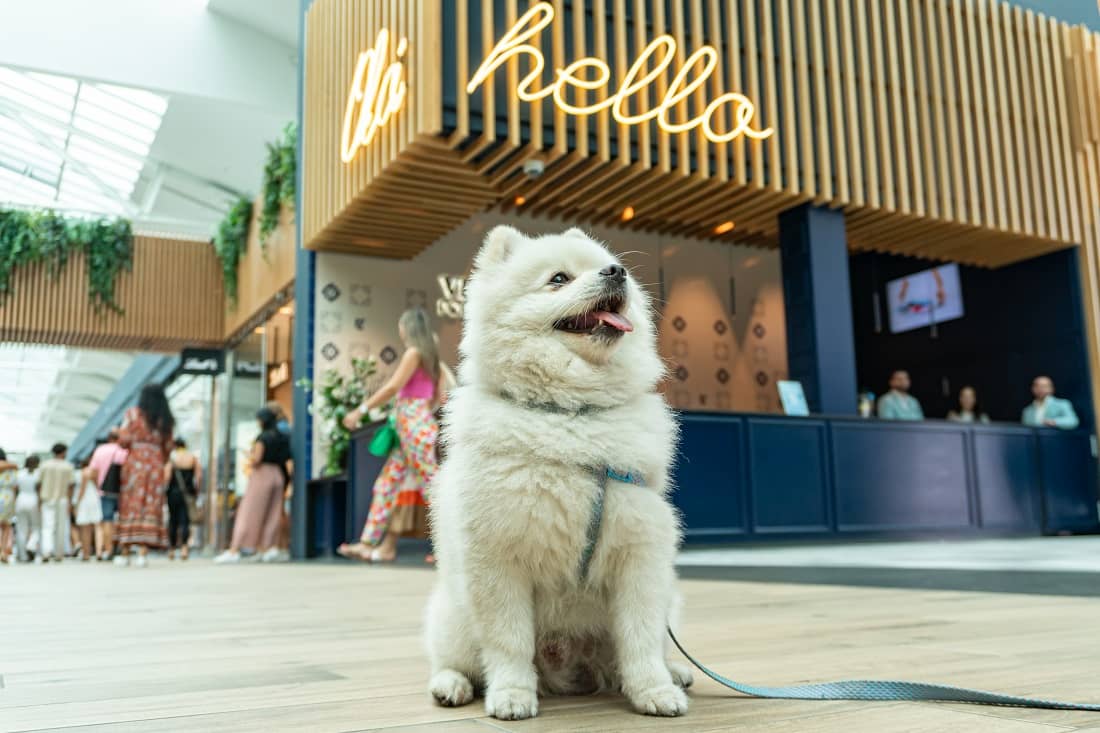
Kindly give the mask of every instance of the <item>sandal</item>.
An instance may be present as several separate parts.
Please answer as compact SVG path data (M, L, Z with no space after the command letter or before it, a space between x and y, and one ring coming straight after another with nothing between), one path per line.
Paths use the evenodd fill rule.
M361 541L356 543L343 543L337 549L337 554L347 559L366 562L370 562L370 548Z
M395 562L396 556L386 559L382 558L379 549L375 548L370 551L368 563L373 564L387 564Z

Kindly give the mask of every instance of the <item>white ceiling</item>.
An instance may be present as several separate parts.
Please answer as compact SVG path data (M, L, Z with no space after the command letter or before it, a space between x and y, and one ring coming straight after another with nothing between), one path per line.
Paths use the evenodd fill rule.
M73 112L81 90L117 87L167 102L156 125L146 125L153 137L134 150L133 172L122 171L107 159L89 158L88 145L70 147L71 134L89 126L45 116L34 100L0 84L0 205L42 203L94 213L129 215L138 230L210 238L235 194L254 197L260 189L266 142L274 140L297 113L298 0L25 0L0 3L0 73L12 78L48 79L71 94ZM0 343L0 448L17 455L47 451L53 442L71 442L132 362L132 354ZM99 119L100 127L91 130L101 140L115 137L110 119ZM57 182L51 198L46 187L25 177L28 170ZM22 188L31 188L50 200L32 201ZM112 196L87 196L88 185ZM88 170L103 181L89 183ZM99 183L117 184L109 193ZM115 127L132 129L124 119Z
M298 26L297 19L299 0L209 0L207 8L213 12L235 20L292 48L296 48L298 43Z

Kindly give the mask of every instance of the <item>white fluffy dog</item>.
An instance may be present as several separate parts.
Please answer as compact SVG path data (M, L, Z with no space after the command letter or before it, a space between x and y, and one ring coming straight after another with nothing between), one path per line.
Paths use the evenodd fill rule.
M678 606L674 560L680 537L678 516L666 498L668 472L677 436L675 423L655 387L662 374L648 298L614 255L577 229L534 239L503 225L489 232L468 284L459 386L449 399L445 421L448 456L432 488L432 518L439 578L428 606L426 634L432 669L430 692L442 705L464 705L484 690L487 714L506 720L536 716L539 694L574 694L619 688L639 713L672 716L687 712L688 667L666 661L667 628ZM602 495L602 522L595 524Z

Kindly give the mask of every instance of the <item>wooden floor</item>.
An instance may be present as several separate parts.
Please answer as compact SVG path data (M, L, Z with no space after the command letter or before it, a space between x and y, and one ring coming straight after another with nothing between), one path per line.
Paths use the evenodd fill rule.
M182 566L159 559L145 570L68 562L59 566L0 567L0 731L54 730L81 731L339 731L386 730L395 733L492 733L502 731L1011 731L1100 730L1100 714L1005 709L936 704L764 701L739 698L708 681L697 681L689 715L675 720L638 717L616 696L544 700L537 720L506 724L485 718L480 703L458 709L437 708L425 692L427 669L419 638L422 606L433 576L430 570L339 565L216 566L201 560ZM845 678L902 678L983 687L1025 695L1100 701L1100 599L755 583L685 581L686 611L682 637L687 647L724 674L762 685Z

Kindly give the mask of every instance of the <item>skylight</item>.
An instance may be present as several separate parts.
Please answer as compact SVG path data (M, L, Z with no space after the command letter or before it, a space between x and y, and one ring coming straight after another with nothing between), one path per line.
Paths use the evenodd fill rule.
M132 213L132 196L168 104L167 98L150 92L111 85L85 82L72 78L0 67L0 155L0 202L121 215Z

